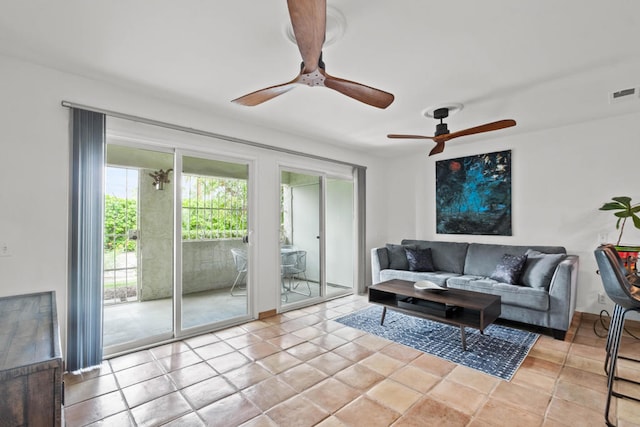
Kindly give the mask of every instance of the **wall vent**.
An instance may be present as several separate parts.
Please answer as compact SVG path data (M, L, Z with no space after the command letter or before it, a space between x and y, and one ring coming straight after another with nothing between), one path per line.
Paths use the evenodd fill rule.
M609 102L614 103L636 99L634 100L640 100L639 94L640 92L640 87L633 87L631 88L627 88L612 92L609 95Z

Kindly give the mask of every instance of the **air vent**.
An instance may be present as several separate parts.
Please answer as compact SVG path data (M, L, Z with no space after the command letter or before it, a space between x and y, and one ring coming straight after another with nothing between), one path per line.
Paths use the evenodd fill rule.
M612 92L609 95L609 103L616 103L624 101L636 100L640 100L639 94L640 92L640 88L636 87L628 88Z

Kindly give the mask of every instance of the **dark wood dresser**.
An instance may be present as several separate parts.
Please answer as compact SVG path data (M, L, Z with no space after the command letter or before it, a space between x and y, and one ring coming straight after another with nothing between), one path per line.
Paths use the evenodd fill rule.
M0 298L0 426L61 426L62 386L63 369L57 317L55 291Z

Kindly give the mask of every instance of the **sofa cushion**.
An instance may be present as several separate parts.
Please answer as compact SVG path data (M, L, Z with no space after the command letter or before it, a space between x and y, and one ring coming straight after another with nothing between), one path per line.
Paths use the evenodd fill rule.
M549 294L544 289L527 287L509 284L496 281L492 279L469 275L463 275L450 278L447 281L447 287L485 293L501 296L501 303L508 305L528 308L543 311L549 310Z
M396 270L409 270L409 264L406 256L405 249L404 245L391 244L389 243L385 245L388 252L389 260L389 268ZM415 248L415 245L409 245L406 247Z
M486 277L471 275L460 275L448 279L447 286L452 288L463 289L468 286L470 282L486 279Z
M395 279L404 280L414 282L422 280L428 280L440 286L446 286L447 280L458 275L459 274L438 271L436 272L416 272L386 269L380 271L380 280L385 281Z
M516 256L514 255L504 254L492 273L489 277L494 280L514 285L519 283L520 279L527 257L526 255L520 255Z
M525 253L527 256L527 261L524 266L524 270L520 279L520 282L525 286L529 286L533 288L542 288L549 291L549 286L558 265L562 260L566 258L566 255L562 254L547 254L530 249Z
M464 274L476 275L485 277L489 277L492 273L495 267L499 262L504 254L515 255L523 255L530 249L549 254L566 254L565 248L558 246L519 246L477 243L471 243L468 248L464 265Z
M409 271L427 272L431 272L435 271L432 258L432 253L430 248L416 248L404 247L405 252L407 260L409 264Z
M431 248L434 270L437 271L444 271L459 274L463 273L465 262L465 258L467 254L468 243L454 242L444 242L420 240L412 240L406 239L401 241L402 244L413 245L422 249Z

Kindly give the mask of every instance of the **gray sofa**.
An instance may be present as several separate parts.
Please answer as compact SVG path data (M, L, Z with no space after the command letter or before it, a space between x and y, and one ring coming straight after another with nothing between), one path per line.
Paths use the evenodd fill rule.
M411 281L427 280L442 286L492 294L501 296L501 318L533 325L550 328L554 337L563 340L570 325L575 310L577 277L579 257L574 255L567 255L565 248L557 246L523 246L415 240L402 240L400 245L388 244L384 247L371 249L372 279L373 284L392 279L399 279ZM505 264L513 263L515 259L522 268L504 280L501 274ZM495 271L500 264L501 271Z

